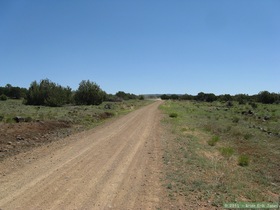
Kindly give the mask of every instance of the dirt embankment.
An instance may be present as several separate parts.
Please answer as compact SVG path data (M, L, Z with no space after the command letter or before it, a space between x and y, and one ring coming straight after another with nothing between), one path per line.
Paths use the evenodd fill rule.
M94 129L70 136L62 140L41 146L31 151L8 158L0 163L0 208L5 209L154 209L163 207L164 193L160 182L162 157L160 123L160 114L157 108L163 102L159 101L140 109L120 118L104 124Z
M6 158L20 153L25 152L33 148L62 138L68 136L77 130L77 129L72 126L69 122L57 121L40 121L36 122L10 123L6 124L2 123L0 125L0 162Z

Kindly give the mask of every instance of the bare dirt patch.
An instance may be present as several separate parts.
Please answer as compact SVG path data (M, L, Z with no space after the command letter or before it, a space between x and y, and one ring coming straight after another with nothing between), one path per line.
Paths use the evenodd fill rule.
M0 161L10 156L18 154L29 150L34 147L42 145L61 138L70 135L72 132L72 126L69 122L57 121L41 121L37 122L33 122L11 123L6 124L2 123L0 125Z

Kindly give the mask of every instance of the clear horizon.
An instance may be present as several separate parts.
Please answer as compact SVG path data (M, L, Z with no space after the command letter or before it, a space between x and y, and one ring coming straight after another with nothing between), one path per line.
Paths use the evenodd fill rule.
M82 80L89 80L97 83L105 91L112 94L121 91L137 94L161 94L170 93L195 95L200 92L233 95L241 93L252 95L265 90L276 93L280 92L279 78L280 74L280 1L276 0L263 1L219 0L161 1L145 1L138 2L125 0L115 1L93 1L89 0L77 1L67 0L58 1L13 0L0 2L0 86L10 85L28 88L31 82L47 78L63 86L70 86L74 91Z

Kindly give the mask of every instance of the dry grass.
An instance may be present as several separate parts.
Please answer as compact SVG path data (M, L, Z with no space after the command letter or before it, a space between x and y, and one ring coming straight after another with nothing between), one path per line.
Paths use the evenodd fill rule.
M22 104L22 100L12 100L10 99L6 101L0 101L0 122L7 123L14 123L13 117L20 116L26 119L28 118L32 121L43 121L47 120L58 121L66 121L71 123L76 124L82 125L86 127L90 127L94 126L99 123L105 119L120 115L134 110L151 102L143 100L132 100L121 102L105 102L100 105L96 106L92 105L84 106L73 106L69 105L61 107L32 106Z
M222 209L224 202L252 201L259 202L277 202L280 190L280 146L279 125L275 123L280 121L280 105L266 105L258 104L258 108L254 110L254 115L243 115L242 112L248 110L248 105L240 105L234 104L233 108L228 108L225 104L219 103L173 102L167 101L162 107L167 116L171 113L177 112L178 116L175 120L168 117L164 120L165 127L174 133L168 142L166 140L164 161L166 165L166 183L168 183L168 189L170 196L175 202L183 204L190 209ZM273 115L273 119L263 120L266 115ZM211 147L209 141L215 142Z

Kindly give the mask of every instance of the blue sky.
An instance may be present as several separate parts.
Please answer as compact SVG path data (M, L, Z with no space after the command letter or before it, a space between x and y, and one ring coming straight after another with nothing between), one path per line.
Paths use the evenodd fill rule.
M8 0L0 0L0 87L9 83L15 86L28 87L32 81L48 78L54 82L76 89L81 81L89 79L100 85L102 89L109 93L114 93L120 90L136 94L155 93L181 93L196 94L201 91L209 93L222 94L236 94L240 93L255 94L263 90L280 93L280 0L274 0L101 0Z

